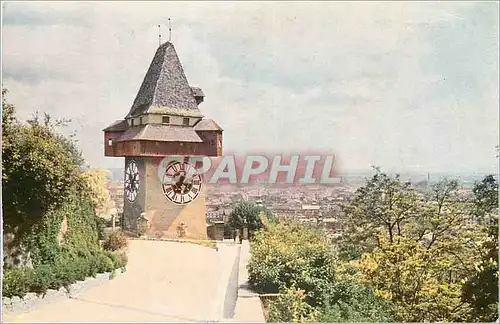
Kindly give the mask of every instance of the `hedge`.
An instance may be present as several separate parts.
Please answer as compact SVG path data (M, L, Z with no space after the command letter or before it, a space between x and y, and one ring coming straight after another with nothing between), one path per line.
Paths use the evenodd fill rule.
M110 272L119 268L124 270L127 263L127 257L125 253L116 253L96 250L91 252L86 255L81 254L77 256L68 255L62 256L53 264L46 264L40 265L35 268L17 268L4 270L3 287L3 297L11 297L15 296L22 297L31 292L39 294L43 294L49 289L57 290L62 287L68 288L73 283L83 280L88 277L94 277L99 273Z

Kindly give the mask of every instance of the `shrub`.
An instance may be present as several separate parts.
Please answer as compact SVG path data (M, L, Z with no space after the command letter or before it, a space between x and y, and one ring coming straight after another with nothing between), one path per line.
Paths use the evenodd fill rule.
M44 293L49 289L58 289L61 287L57 285L55 279L55 270L53 266L49 265L41 265L35 269L34 276L31 287L29 287L30 292L34 292L39 294Z
M89 277L95 276L97 273L110 272L118 268L124 269L127 263L127 255L124 253L119 253L97 250L92 251L81 251L71 254L69 253L61 254L54 264L39 265L35 269L25 268L8 269L4 270L3 291L3 297L9 297L16 296L23 297L26 293L31 292L41 294L45 293L48 289L58 289L62 287L68 288L69 286L77 281L81 281Z
M320 315L319 311L307 304L305 300L304 292L294 288L286 289L286 293L281 296L278 296L275 300L271 301L269 307L268 322L317 322Z
M114 252L106 251L108 257L109 257L113 264L113 269L116 269L121 268L121 269L125 268L128 261L128 259L126 253L122 252L123 253L118 253Z
M102 218L103 217L96 216L95 219L98 232L98 236L99 240L104 240L105 238L105 230L107 223L106 219Z
M348 274L344 273L339 275L333 287L333 292L326 306L321 309L321 322L388 322L393 320L389 314L390 306L390 302L376 295L374 291L371 287L361 283Z
M120 250L127 247L128 245L128 241L126 236L123 232L119 231L115 231L111 233L107 236L107 237L103 244L103 248L108 251L115 251Z
M17 296L21 297L28 293L31 287L35 277L35 273L33 269L27 268L17 268L13 269L4 269L3 287L2 296L11 298L9 297Z
M310 305L314 306L323 304L330 294L335 277L335 258L332 247L325 236L317 230L297 223L270 225L266 229L256 233L252 245L252 253L248 268L250 284L258 291L264 293L273 293L282 292L293 286L305 291L306 300Z
M249 264L249 277L251 285L260 292L267 293L285 293L280 297L270 302L269 321L307 321L314 320L328 322L364 321L368 322L387 321L391 319L389 315L390 303L376 296L372 288L362 283L356 278L355 269L338 261L335 251L325 235L316 228L296 223L282 224L269 224L264 230L257 232L252 243L252 252ZM297 293L298 289L304 291L302 295Z
M96 258L96 262L97 272L100 273L109 272L115 269L115 263L113 259L106 253L100 253L94 258Z

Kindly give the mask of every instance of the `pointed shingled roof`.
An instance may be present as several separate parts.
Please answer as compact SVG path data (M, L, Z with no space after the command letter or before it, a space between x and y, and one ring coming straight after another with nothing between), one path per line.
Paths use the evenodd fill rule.
M158 48L154 57L145 76L141 86L127 117L131 117L146 113L158 113L179 114L185 116L202 117L192 90L185 75L180 61L172 43L166 42Z
M202 119L195 125L194 126L194 130L197 131L223 131L223 130L216 122L211 119Z

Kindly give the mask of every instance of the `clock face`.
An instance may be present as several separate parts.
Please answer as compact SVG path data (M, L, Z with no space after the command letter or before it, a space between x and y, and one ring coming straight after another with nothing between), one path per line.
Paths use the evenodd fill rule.
M126 168L125 175L125 182L124 186L125 188L125 195L127 199L131 202L135 201L138 195L140 181L139 176L139 171L137 165L134 161L130 161Z
M167 167L163 178L162 187L164 193L167 199L173 203L179 205L186 205L195 200L198 196L202 188L202 180L201 176L191 164L186 162L172 162Z

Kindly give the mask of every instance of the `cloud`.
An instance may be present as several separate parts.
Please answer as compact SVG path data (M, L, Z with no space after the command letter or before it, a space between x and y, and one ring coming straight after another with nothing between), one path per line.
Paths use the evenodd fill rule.
M225 129L224 148L230 151L329 149L336 152L346 168L366 168L374 164L389 168L407 168L415 164L430 170L496 170L493 147L497 144L498 124L498 18L492 9L499 6L495 3L382 3L300 2L278 3L254 2L182 3L40 3L9 3L5 5L3 36L4 83L10 90L10 98L25 115L37 108L75 119L85 157L93 164L114 164L95 148L102 144L102 129L128 112L158 44L156 24L161 23L163 40L168 38L166 17L172 17L172 37L190 83L202 87L207 97L200 109Z

